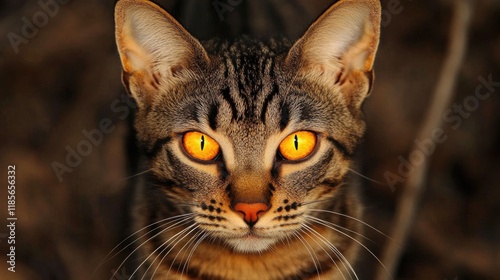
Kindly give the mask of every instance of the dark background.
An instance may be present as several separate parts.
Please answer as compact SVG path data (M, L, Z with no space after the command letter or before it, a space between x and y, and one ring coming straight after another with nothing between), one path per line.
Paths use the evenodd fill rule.
M127 159L129 127L127 119L132 115L125 111L116 112L112 104L120 104L120 94L125 94L120 81L121 70L114 40L113 13L114 1L63 1L49 15L37 1L0 1L0 172L3 184L0 196L0 279L88 279L101 261L115 245L121 241L129 219L126 210L130 200L128 188L131 165ZM403 244L403 255L395 279L500 279L500 87L493 87L489 98L479 101L476 107L454 121L442 124L447 139L432 151L424 191L407 244ZM373 93L365 105L368 127L367 138L360 150L355 170L381 183L361 179L366 202L366 222L386 233L391 231L396 204L402 193L404 182L389 186L384 174L397 174L402 157L407 157L432 96L447 49L452 1L430 1L392 0L382 2L384 12L381 42L376 63L376 81ZM321 0L219 1L164 1L156 1L171 13L197 38L206 39L215 36L228 37L244 33L265 37L283 34L296 40L314 19L334 1ZM466 57L460 71L453 101L448 108L472 101L481 77L500 82L500 0L479 0L475 2ZM8 165L16 165L16 274L7 271L7 204L6 178ZM109 119L114 130L103 134L103 139L90 146L92 150L58 179L53 167L56 163L65 164L68 150L77 150L87 138L82 131L95 131L103 119ZM382 268L374 257L365 252L358 270L361 279L373 279L373 272ZM110 279L123 256L116 256L97 269L93 279ZM365 234L374 241L366 243L379 258L389 239L369 229ZM40 26L23 35L26 22L33 23L35 15ZM218 13L214 3L222 9L221 3L234 6ZM120 271L119 277L131 272Z

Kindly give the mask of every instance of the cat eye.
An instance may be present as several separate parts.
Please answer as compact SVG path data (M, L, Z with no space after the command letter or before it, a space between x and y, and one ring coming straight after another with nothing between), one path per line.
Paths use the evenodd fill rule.
M203 161L210 161L215 159L218 155L220 150L220 146L214 139L207 135L196 131L184 133L183 140L183 146L185 150L189 155L195 159Z
M279 148L280 153L283 158L287 160L294 161L300 160L305 158L311 154L316 146L317 138L315 133L308 131L299 131L289 135L280 143Z

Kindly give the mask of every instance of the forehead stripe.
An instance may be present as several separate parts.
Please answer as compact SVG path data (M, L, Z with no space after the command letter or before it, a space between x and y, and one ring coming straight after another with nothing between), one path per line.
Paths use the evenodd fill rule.
M288 104L286 103L284 103L281 108L281 112L280 129L283 130L284 130L288 124L290 120L290 109Z
M271 93L267 96L266 97L263 103L260 116L261 121L265 124L266 122L266 115L269 103L273 100L273 99L279 92L279 88L277 84L275 83L273 83L273 87Z
M231 121L233 121L236 119L237 115L237 107L235 102L231 96L230 91L230 89L227 85L222 91L222 96L224 100L228 103L231 109Z
M208 117L209 127L215 131L217 127L218 123L217 124L218 108L218 104L214 103L213 102L210 106Z

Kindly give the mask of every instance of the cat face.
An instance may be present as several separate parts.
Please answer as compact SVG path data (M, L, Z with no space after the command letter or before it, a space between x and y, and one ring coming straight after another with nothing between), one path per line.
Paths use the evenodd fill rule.
M169 15L149 1L122 1L117 4L117 40L124 71L124 83L139 105L135 124L138 140L147 154L151 180L150 185L161 192L155 192L161 202L168 205L167 215L192 214L192 223L206 234L228 245L236 252L254 253L265 251L278 242L296 235L307 222L307 216L316 216L312 209L323 209L332 205L341 191L352 155L364 132L364 124L360 110L363 101L370 91L372 63L378 42L378 25L376 14L379 8L373 1L344 1L327 10L293 46L282 40L258 41L244 37L230 42L214 40L203 45L191 36Z

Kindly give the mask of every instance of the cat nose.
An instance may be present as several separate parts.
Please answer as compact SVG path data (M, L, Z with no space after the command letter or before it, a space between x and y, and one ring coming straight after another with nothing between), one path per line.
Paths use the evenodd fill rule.
M253 226L257 221L260 216L266 211L269 209L269 205L262 203L238 203L234 205L234 210L243 214L244 216L244 220L249 226Z

